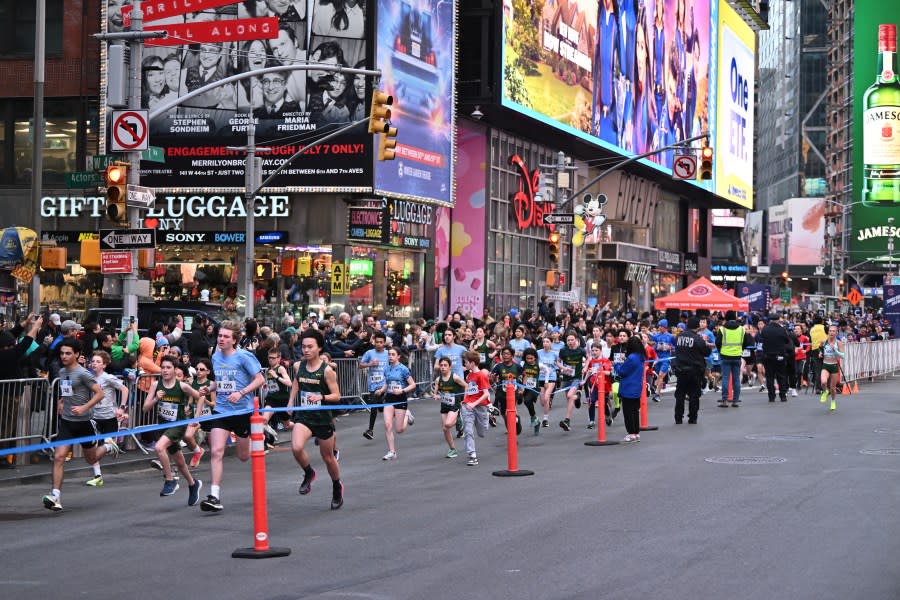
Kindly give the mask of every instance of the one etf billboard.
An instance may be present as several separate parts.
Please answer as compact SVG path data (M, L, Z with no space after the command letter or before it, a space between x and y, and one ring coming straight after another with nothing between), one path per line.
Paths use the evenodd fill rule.
M236 191L244 187L244 152L226 147L245 146L250 113L256 124L256 144L274 148L263 160L264 177L269 175L289 157L321 137L368 115L366 78L318 70L288 70L255 76L214 88L150 119L149 145L163 148L164 163L141 161L141 184L164 190L203 189L217 191ZM142 2L145 29L166 29L170 35L162 40L148 40L141 63L142 107L150 109L208 84L233 75L309 61L365 69L368 20L364 1L324 2L317 0L268 0L264 2L229 2L225 0L168 0L164 2ZM273 183L272 188L286 191L371 190L371 137L361 125L300 156ZM104 1L103 31L120 31L127 26L128 0Z
M455 10L453 0L377 0L378 12L376 66L382 73L380 88L394 97L391 122L398 130L395 160L376 163L374 186L377 192L390 196L448 204L452 203L452 182L454 158L454 71Z
M754 32L727 3L722 2L719 7L717 116L715 142L715 193L746 208L753 208L753 162L755 55L756 42Z
M898 237L900 222L900 85L898 81L896 43L896 28L900 28L900 6L896 3L856 2L854 15L853 112L853 179L852 218L849 270L864 270L888 266L887 247L889 237ZM893 33L887 28L884 42L889 49L885 52L879 52L879 34L881 25L894 25ZM867 89L875 85L879 86L867 95ZM888 223L888 217L895 217L892 225Z
M504 3L503 34L503 105L626 156L641 154L714 129L712 104L715 61L711 61L718 2L707 0L662 0L638 2L631 0L559 0L554 2L526 0ZM670 173L673 151L666 151L644 161ZM693 182L712 191L712 182Z

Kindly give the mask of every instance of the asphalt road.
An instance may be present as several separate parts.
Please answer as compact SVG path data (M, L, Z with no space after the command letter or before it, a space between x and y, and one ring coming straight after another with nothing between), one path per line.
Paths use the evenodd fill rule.
M161 474L150 469L108 475L105 488L86 488L83 477L68 479L63 489L64 512L51 514L40 505L47 483L0 486L1 598L254 598L270 600L361 598L429 599L531 598L540 599L597 598L886 600L900 598L900 476L900 404L896 379L862 386L861 394L842 398L833 415L811 395L769 405L764 394L745 390L742 409L717 408L712 394L703 398L699 425L673 425L671 396L650 407L650 423L661 429L643 434L641 443L597 448L582 445L595 434L585 431L585 409L576 412L573 431L567 434L554 425L536 438L526 432L521 436L520 468L535 470L534 477L496 478L490 471L506 467L502 425L479 442L480 467L467 467L463 458L445 460L436 405L416 407L417 424L399 438L399 460L385 464L383 434L368 442L361 437L365 414L342 419L338 427L346 502L340 511L329 511L330 485L318 455L312 460L320 475L309 497L297 495L300 473L287 449L280 447L267 457L271 544L292 548L290 557L257 561L230 558L232 550L253 545L249 465L227 457L220 515L187 507L186 485L174 497L160 498ZM613 440L625 435L620 418L609 432ZM197 469L208 493L208 461Z

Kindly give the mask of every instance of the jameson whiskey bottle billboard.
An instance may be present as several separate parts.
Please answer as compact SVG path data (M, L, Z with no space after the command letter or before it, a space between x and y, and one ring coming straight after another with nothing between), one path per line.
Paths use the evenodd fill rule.
M897 27L900 22L900 3L856 2L855 7L853 46L853 194L847 201L852 207L850 254L847 266L855 271L876 271L888 268L888 240L899 233L896 225L900 218L900 78L897 54ZM894 217L894 224L888 222L888 217Z

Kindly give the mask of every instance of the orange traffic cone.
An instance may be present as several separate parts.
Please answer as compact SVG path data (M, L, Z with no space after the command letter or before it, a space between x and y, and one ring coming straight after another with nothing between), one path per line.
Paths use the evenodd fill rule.
M850 387L847 382L844 382L842 388L841 395L848 395L852 392L851 391Z
M859 393L859 389L858 382L854 381L852 389L852 391L854 394L858 394Z

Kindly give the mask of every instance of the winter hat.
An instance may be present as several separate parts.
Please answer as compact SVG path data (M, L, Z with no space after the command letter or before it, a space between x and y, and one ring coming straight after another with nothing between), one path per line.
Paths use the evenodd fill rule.
M169 346L169 341L165 336L160 333L158 333L156 337L156 348L158 349L164 346Z

